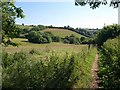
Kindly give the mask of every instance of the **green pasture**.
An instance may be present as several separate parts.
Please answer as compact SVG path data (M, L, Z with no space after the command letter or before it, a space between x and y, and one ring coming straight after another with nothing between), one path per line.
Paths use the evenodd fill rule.
M54 64L55 61L56 62L59 61L58 63L60 64L61 63L65 61L63 60L75 60L76 62L76 64L72 65L73 66L75 65L75 70L71 71L73 72L72 76L70 76L72 80L72 78L77 76L79 79L77 82L72 85L72 87L77 88L89 88L90 83L92 80L91 74L91 70L92 64L95 58L96 50L97 52L96 48L92 47L88 50L88 45L81 45L67 44L59 43L41 44L37 44L29 43L27 39L21 38L16 38L12 40L12 41L19 44L19 46L17 47L10 46L6 47L2 46L3 51L7 52L9 53L9 57L13 57L13 58L9 59L9 58L6 59L10 60L14 58L14 57L15 55L20 58L19 55L21 55L23 53L28 56L26 58L28 63L32 61L39 62L42 60L45 63L50 63L49 60L51 60L53 60L54 62L53 62L51 61L52 64L53 65L48 67L51 71L53 66L54 68ZM15 54L13 53L18 52L19 54ZM40 73L42 73L46 72L45 70ZM63 74L64 78L65 80L65 76ZM22 50L22 53L20 54L20 53ZM74 55L73 57L72 59L72 55ZM50 74L47 75L50 76ZM39 82L39 81L40 80L36 81ZM53 85L55 84L50 84ZM36 73L35 71L34 73ZM40 77L39 75L38 77ZM52 87L51 85L50 87ZM59 65L58 66L59 68ZM33 68L34 70L34 67Z
M39 44L29 43L27 39L21 38L16 38L12 40L14 42L18 44L18 47L11 46L5 47L3 45L3 50L4 50L9 53L12 53L21 51L25 51L26 52L27 51L28 52L32 49L36 49L37 51L42 52L48 50L56 51L59 52L60 51L61 52L65 51L63 52L78 52L83 48L87 48L87 45L79 45L69 44L57 43L43 44Z
M73 35L79 38L83 35L81 35L75 32L65 29L47 29L42 31L47 32L51 32L53 35L58 36L62 38L65 38L63 37Z
M28 28L30 30L32 27L33 29L33 26L25 25L16 25L20 28L23 29Z

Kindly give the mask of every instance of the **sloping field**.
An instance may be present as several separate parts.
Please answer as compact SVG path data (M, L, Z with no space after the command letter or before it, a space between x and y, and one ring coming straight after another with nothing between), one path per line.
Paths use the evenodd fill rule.
M24 25L16 25L20 28L23 29L28 28L30 30L32 27L33 29L33 26L27 25L22 26Z
M47 32L51 32L53 35L58 36L64 38L65 36L69 36L73 34L74 35L79 38L83 35L81 35L75 32L65 29L47 29L42 31Z

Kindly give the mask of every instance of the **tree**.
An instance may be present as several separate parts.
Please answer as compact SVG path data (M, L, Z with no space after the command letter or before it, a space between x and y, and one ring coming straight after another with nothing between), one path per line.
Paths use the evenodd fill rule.
M11 42L11 39L15 38L16 34L18 34L19 30L17 26L15 24L15 19L18 18L24 18L23 10L20 8L18 8L15 6L13 1L9 1L11 2L1 2L1 6L2 6L0 10L1 12L2 10L2 41L6 46L10 44L14 44Z
M24 26L24 23L22 23L22 26Z
M120 25L114 24L115 25L111 25L103 27L104 28L97 33L97 37L95 41L99 47L100 46L103 45L103 44L106 40L111 38L115 38L115 37L120 35Z
M60 42L61 38L58 36L53 36L52 38L53 42Z
M81 5L82 6L86 6L84 5L89 4L90 8L95 9L101 5L107 5L107 0L75 0L75 5L77 6ZM110 2L110 6L113 6L113 8L117 8L119 5L120 1L118 0L111 0Z
M80 40L81 42L85 40L85 37L81 37Z
M29 31L39 31L40 30L39 27L35 26Z
M32 31L28 33L27 38L29 42L43 44L44 43L48 43L52 42L50 35L48 33L37 31Z

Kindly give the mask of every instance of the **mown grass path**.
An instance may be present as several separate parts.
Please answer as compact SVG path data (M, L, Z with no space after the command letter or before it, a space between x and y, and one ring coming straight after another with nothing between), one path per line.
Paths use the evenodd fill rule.
M92 79L93 78L91 83L90 88L96 89L100 88L98 86L99 81L98 72L99 69L98 64L98 54L96 54L95 60L94 60L91 71L92 75Z

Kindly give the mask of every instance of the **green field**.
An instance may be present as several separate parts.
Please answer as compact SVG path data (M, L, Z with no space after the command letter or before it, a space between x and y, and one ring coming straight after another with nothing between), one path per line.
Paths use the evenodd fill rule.
M27 25L16 25L20 28L23 29L28 28L29 30L33 28L33 26Z
M65 12L65 10L68 14L71 8L61 9L58 4L56 8L56 4L47 5L49 8L47 13L46 9L44 5L37 3L37 7L35 9L33 3L27 3L27 7L22 4L19 4L14 0L11 2L1 2L2 9L0 9L3 13L1 14L2 22L1 28L3 32L0 34L1 38L1 48L0 57L1 61L0 72L1 77L0 87L4 90L4 89L27 90L38 90L55 89L64 90L68 89L73 90L78 89L98 89L119 90L120 86L120 46L119 42L120 38L120 24L115 24L109 23L108 25L104 25L100 29L99 27L95 29L96 25L101 26L99 23L99 18L95 22L91 21L93 25L91 29L89 25L85 25L79 24L84 22L90 18L89 16L83 20L81 19L79 23L75 20L79 14L83 16L84 13L80 14L71 13L68 17ZM97 3L92 1L86 2L85 0L81 3L74 2L82 6L88 4L93 10L101 4L107 5L107 0L100 1ZM114 8L118 8L118 4L115 0L111 0L110 6L113 6ZM28 12L32 12L28 16ZM25 19L21 21L17 19ZM72 23L68 22L72 20ZM29 11L25 10L32 9ZM81 16L77 18L82 18ZM103 17L103 22L105 19ZM59 26L54 26L56 24ZM56 11L58 8L58 12ZM64 18L60 17L64 16Z
M73 34L74 35L79 38L83 35L81 35L75 32L65 29L47 29L42 31L47 32L51 32L53 35L58 36L62 38L66 37L64 36L69 36Z
M20 45L17 47L12 46L4 47L3 46L3 50L5 50L7 52L12 53L20 51L27 51L27 52L31 50L31 49L35 49L42 52L42 51L46 51L44 50L48 49L56 51L72 52L77 52L81 50L81 48L85 47L86 49L87 45L79 45L69 44L57 43L53 43L55 42L48 44L39 44L29 43L27 39L21 38L16 38L12 40L14 42Z
M39 57L43 57L51 55L51 52L53 52L60 56L62 56L66 54L66 52L70 54L72 53L76 53L80 52L87 51L87 47L89 46L85 45L79 45L69 44L57 43L53 43L55 42L48 44L36 44L28 42L28 40L23 38L16 38L12 40L14 42L18 44L18 47L10 46L1 48L4 50L2 51L4 51L12 54L16 52L20 52L20 51L28 53L32 50L36 50L34 51L40 53L38 54L37 54L30 56L31 58L35 59Z
M60 87L58 86L62 87L81 88L89 88L91 80L92 80L91 74L91 70L92 64L94 60L95 56L97 50L93 47L91 46L90 50L89 48L88 50L88 45L82 45L66 44L60 43L40 44L36 44L30 43L26 40L28 39L18 38L11 40L16 43L19 43L19 46L17 47L10 46L1 48L6 52L9 54L3 54L3 58L4 62L8 63L8 68L9 66L12 67L8 69L4 68L5 72L3 74L4 78L3 79L3 86L6 87L6 82L8 83L8 87L10 87L10 82L12 86L13 87L14 87L18 84L14 83L17 82L19 78L19 81L18 83L20 87L21 87L25 86L21 84L22 82L27 81L28 81L34 84L34 82L39 83L42 85L46 85L47 84L49 86L40 86L40 87L44 88L45 87ZM45 79L40 75L45 73L47 72L49 74L45 74ZM31 73L30 76L29 75L29 73L25 71L29 71L29 68L27 67L31 67L30 72ZM66 78L66 74L68 78L69 77L70 77L70 81L68 82ZM23 74L18 72L17 69L20 69L21 72L23 72ZM11 75L13 72L15 76L13 77ZM29 77L31 77L32 79L33 80L29 80ZM65 75L61 73L65 71ZM11 79L12 79L14 78L14 80L12 83ZM17 77L16 73L20 73L19 74ZM58 73L57 74L58 71L63 71ZM34 87L36 84L31 87L35 88ZM9 77L11 78L7 78L6 75ZM39 85L36 86L38 89ZM12 63L14 61L17 63ZM35 75L33 79L33 77L34 73ZM41 83L41 80L43 82L45 83ZM58 84L54 82L56 82L57 80ZM64 85L63 87L62 83L64 83ZM11 62L9 61L14 60ZM24 79L20 78L23 77ZM37 66L38 64L39 66L39 67ZM37 68L36 69L36 70L33 69ZM41 70L42 70L43 71L38 71ZM76 79L77 77L78 79L78 80ZM72 63L74 64L69 64ZM56 73L55 75L53 74ZM38 78L39 78L41 79L37 79ZM20 63L20 67L19 65ZM31 66L32 64L32 68ZM69 85L70 83L70 87Z
M82 37L86 37L84 36L79 34L73 31L66 29L61 29L53 28L49 28L41 31L46 32L51 32L53 35L58 36L62 38L65 38L63 37L73 35L79 38L82 36ZM25 25L24 26L22 25L18 25L19 28L23 29L28 28L29 30L33 28L33 26L29 26Z

